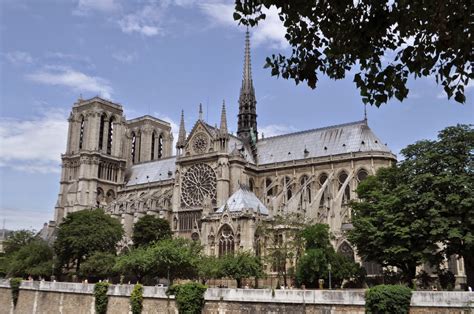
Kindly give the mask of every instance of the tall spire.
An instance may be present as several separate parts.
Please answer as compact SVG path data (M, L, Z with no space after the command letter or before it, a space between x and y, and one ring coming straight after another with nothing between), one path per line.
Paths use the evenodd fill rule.
M203 116L202 103L200 103L199 106L199 120L203 120Z
M220 132L223 136L224 135L228 134L227 121L226 117L226 113L225 100L223 100L223 102L221 114L220 128Z
M184 121L184 110L182 110L180 124L179 132L177 141L176 146L178 149L183 148L186 140L186 133Z
M247 27L245 38L245 49L244 64L242 84L240 92L239 101L238 128L237 135L249 143L256 141L258 136L257 125L256 100L252 77L251 66L250 43L250 37L248 28Z

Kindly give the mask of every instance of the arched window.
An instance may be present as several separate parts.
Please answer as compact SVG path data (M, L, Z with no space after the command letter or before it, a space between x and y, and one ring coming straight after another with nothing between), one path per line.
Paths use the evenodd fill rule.
M225 224L221 229L219 236L219 257L234 253L234 235L232 230L229 225Z
M113 190L110 190L107 192L106 199L107 204L110 204L115 198L115 194Z
M350 186L351 185L347 184L344 190L344 192L342 202L343 205L346 204L350 201ZM344 171L339 174L339 190L340 190L347 179L348 178L348 174Z
M252 192L254 192L254 180L251 178L249 178L249 190Z
M98 145L98 149L101 150L103 149L103 145L104 131L106 116L104 112L101 116L100 120L99 135Z
M339 247L338 249L338 253L339 253L347 258L352 261L355 261L354 254L354 252L352 248L348 243L344 241Z
M97 207L100 207L104 199L105 195L104 196L104 192L101 187L97 188L97 190L96 203Z
M368 172L364 169L360 169L357 174L357 181L360 182L364 180L368 177Z
M265 184L266 190L266 195L269 196L273 196L273 187L271 187L272 185L272 180L270 178L266 178Z
M112 149L113 138L114 124L114 117L111 117L109 121L108 135L107 138L107 154L111 155Z
M85 121L84 116L81 116L80 132L79 135L79 149L82 149L83 147L84 136L85 126Z
M292 184L290 184L291 180L291 178L287 176L283 179L283 185L286 192L286 199L287 201L291 199L292 195Z
M304 208L304 204L307 203L311 203L312 198L311 187L311 183L309 183L309 178L307 175L303 175L300 180L301 191L300 200L300 208Z
M160 133L160 135L158 139L158 159L162 158L163 156L163 137Z
M319 176L319 188L321 189L327 180L328 179L328 175L325 173L324 173ZM328 196L325 189L322 194L320 203L320 207L323 207L326 203L326 199Z
M152 133L151 146L151 160L154 160L155 158L155 149L156 133L154 132Z
M131 145L131 149L132 163L135 163L136 151L136 140L137 140L135 132L132 132L131 134L131 138L132 142Z

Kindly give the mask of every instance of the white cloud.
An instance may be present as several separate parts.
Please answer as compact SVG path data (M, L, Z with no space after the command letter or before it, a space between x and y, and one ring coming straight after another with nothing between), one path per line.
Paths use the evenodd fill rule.
M104 13L111 13L117 11L120 7L116 0L78 0L76 9L73 12L73 14L80 15L85 15L93 11L98 11Z
M163 10L163 6L166 5L162 3L161 5L150 4L145 6L133 13L123 16L118 22L121 29L124 33L130 34L135 32L149 37L157 35L161 32L160 26Z
M278 124L272 124L262 127L260 127L259 130L260 136L264 136L265 138L280 135L295 132L298 130L295 127L291 126L284 125Z
M60 85L68 87L76 91L80 91L96 93L100 94L102 97L110 99L113 92L113 90L108 80L95 76L90 76L81 72L65 67L51 66L26 76L27 78L33 81L49 85Z
M122 62L123 63L130 63L136 59L137 58L137 54L135 53L117 52L116 52L112 54L112 57L118 61Z
M259 45L268 44L277 48L283 48L288 47L288 42L284 37L286 33L286 30L283 25L278 16L278 10L274 7L272 7L268 10L264 8L262 12L266 14L266 19L259 22L258 26L251 29L252 39L252 44ZM207 15L211 22L217 25L232 27L236 27L237 23L233 18L234 8L234 3L204 3L199 5L202 12Z
M16 65L29 64L33 63L34 59L33 58L28 52L18 51L12 51L14 52L9 52L5 55L8 61L11 63Z
M51 217L51 209L34 209L12 208L0 208L0 217L5 218L5 229L10 230L15 230L26 229L39 231L43 227L43 223L49 221Z
M61 169L60 166L60 156L65 150L67 133L68 129L66 112L62 110L47 108L42 110L40 115L30 119L24 119L0 118L0 166L7 167L26 172L45 173L59 173Z

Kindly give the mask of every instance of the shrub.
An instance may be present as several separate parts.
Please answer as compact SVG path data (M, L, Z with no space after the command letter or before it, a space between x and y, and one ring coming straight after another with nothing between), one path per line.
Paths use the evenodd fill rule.
M193 282L184 284L178 285L174 285L169 289L167 293L175 295L175 298L179 313L194 314L201 314L205 302L204 295L207 287L199 283Z
M411 297L412 292L408 287L399 285L378 285L366 291L365 299L366 301L365 308L367 314L374 314L395 313L400 314L409 313Z
M10 285L14 307L16 307L17 302L18 300L20 287L22 280L22 278L14 278L10 279Z
M142 310L143 306L143 287L141 284L137 283L134 287L131 294L130 299L131 310L133 314L140 314Z
M107 293L109 285L109 283L107 282L99 282L95 284L94 289L95 305L95 309L97 314L104 314L107 312L108 298Z

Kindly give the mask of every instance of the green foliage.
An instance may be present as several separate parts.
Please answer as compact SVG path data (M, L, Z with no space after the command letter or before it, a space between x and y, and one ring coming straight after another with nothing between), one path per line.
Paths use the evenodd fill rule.
M202 256L198 263L198 276L204 283L208 280L214 278L220 278L224 276L222 268L222 260L214 256Z
M133 230L133 234L132 238L133 242L136 247L141 246L146 246L158 241L168 238L170 238L172 234L170 226L167 220L150 215L145 215L138 220L134 225Z
M205 303L204 294L207 288L203 285L195 282L184 283L186 284L175 285L171 286L167 293L175 296L176 303L179 311L179 313L192 314L199 314L201 313Z
M108 300L107 292L110 285L108 282L99 282L95 284L94 289L95 305L95 309L97 314L106 314L107 310Z
M263 267L258 257L255 256L248 252L239 252L233 255L229 254L222 258L222 274L227 277L234 278L237 282L237 287L240 288L242 287L242 279L247 278L253 277L260 278L264 276Z
M234 19L245 25L253 26L266 17L262 10L273 6L286 30L285 37L292 49L291 56L277 54L267 58L265 67L271 69L271 75L294 80L296 84L304 82L312 88L316 88L320 73L332 79L344 79L348 73L355 73L353 80L359 90L363 102L379 106L394 97L401 101L408 96L407 80L411 74L414 78L425 77L432 77L443 86L448 98L454 97L456 102L465 103L465 89L474 77L473 70L474 58L470 28L470 1L369 1L289 1L267 0L236 0Z
M130 302L131 310L133 314L140 314L142 310L143 306L143 285L137 283L134 287L131 294L130 298Z
M431 288L433 283L434 283L434 278L430 277L432 276L425 271L423 270L416 275L417 282L417 286L423 289L427 289Z
M22 278L11 278L10 281L10 285L14 307L16 307L17 302L18 300L20 287L22 280Z
M136 248L123 255L119 256L116 260L116 262L113 268L113 271L123 274L127 274L131 275L136 276L139 281L142 281L143 277L152 272L153 266L154 261L149 249L145 248Z
M468 283L474 286L474 239L472 232L474 224L474 131L471 126L460 125L444 129L439 133L437 141L420 141L401 150L405 158L397 165L391 168L380 169L374 177L369 177L358 186L357 192L362 201L352 203L354 228L349 234L350 241L356 245L359 253L363 258L375 261L383 265L397 266L403 273L405 282L410 284L415 275L416 266L427 260L436 267L445 258L457 253L464 258ZM439 243L443 244L443 250L439 250Z
M51 275L53 263L52 261L53 255L53 251L46 242L40 239L34 239L29 241L23 246L16 251L6 256L6 269L9 276L18 276L25 277L30 275L35 277Z
M411 297L412 291L405 286L397 285L379 285L367 290L365 296L366 302L365 306L367 314L382 314L386 313L389 314L396 313L398 314L409 313Z
M99 279L105 279L114 275L115 275L113 268L115 264L116 255L111 253L105 252L95 252L84 261L80 266L80 275L84 277L93 277Z
M113 269L123 274L135 275L140 281L146 276L158 276L168 278L169 275L171 283L175 278L190 279L198 277L198 267L201 251L201 247L196 242L180 238L175 239L167 239L157 242L150 246L146 247L141 247L133 249L128 253L118 257L117 261Z
M154 274L161 277L169 277L171 284L175 278L188 279L193 279L198 277L198 267L202 247L196 242L181 238L174 239L166 239L158 242L150 247L149 250L153 263Z
M8 236L4 242L4 251L6 255L9 255L19 250L30 242L35 238L35 232L32 230L17 230L19 231L14 231L8 235Z
M361 285L363 278L363 271L358 264L335 252L333 247L330 242L329 226L325 224L315 224L304 228L301 232L302 238L304 239L306 251L298 262L296 270L296 280L299 285L303 284L307 287L315 288L318 287L318 279L324 279L327 286L329 274L328 265L331 264L332 268L331 272L332 282L334 286L341 286L343 279L354 279L354 283Z
M123 230L119 221L106 214L100 209L95 209L91 210L84 210L68 214L64 221L59 226L56 241L54 245L55 251L61 264L65 266L76 263L76 271L79 271L81 262L96 252L104 252L115 253L117 242L122 238Z

